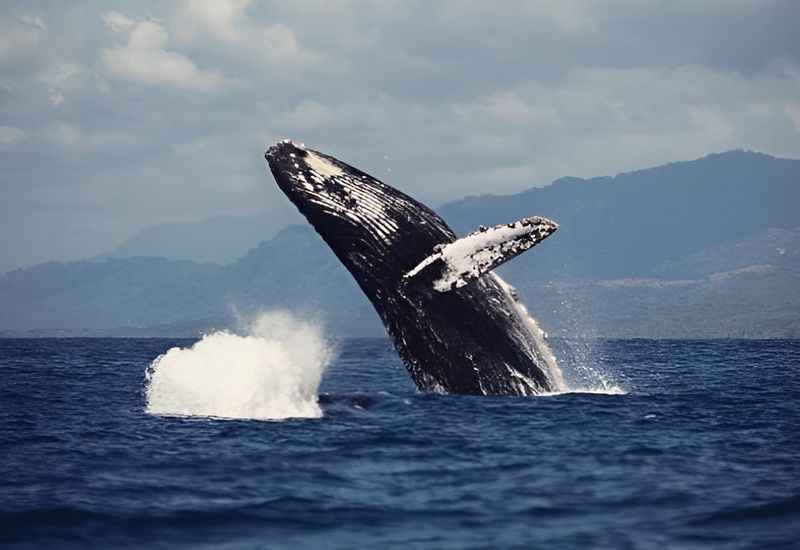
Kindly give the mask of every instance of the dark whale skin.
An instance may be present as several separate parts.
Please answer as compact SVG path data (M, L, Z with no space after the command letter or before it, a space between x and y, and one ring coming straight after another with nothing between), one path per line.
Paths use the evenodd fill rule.
M437 291L424 279L409 281L402 277L430 255L436 246L453 242L457 237L443 220L428 207L371 176L330 156L284 140L269 148L264 156L279 187L306 218L352 275L377 312L414 382L421 391L473 395L533 395L558 390L558 379L553 374L554 360L536 325L516 301L513 290L493 273L484 274L465 286L444 292Z

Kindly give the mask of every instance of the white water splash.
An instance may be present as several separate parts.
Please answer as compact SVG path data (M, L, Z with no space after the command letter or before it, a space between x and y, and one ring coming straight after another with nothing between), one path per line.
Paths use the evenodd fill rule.
M602 379L601 378L595 386L595 384L587 386L569 386L564 390L540 394L540 396L552 396L570 394L587 394L610 395L626 395L630 392L622 387L612 382Z
M553 392L543 395L586 394L627 395L631 390L624 377L620 381L620 373L606 363L600 342L597 338L596 328L586 310L585 297L559 285L555 285L552 290L560 296L560 307L558 312L564 333L570 335L558 342L558 363L561 373L561 382Z
M545 395L558 395L574 393L583 394L627 395L629 390L617 381L617 377L603 365L591 340L565 342L567 349L563 350L567 356L560 362L565 368L565 384L563 388Z
M537 322L529 313L526 307L517 299L514 288L498 275L492 272L492 276L506 294L536 345L533 351L539 364L544 364L547 369L546 373L551 383L558 393L568 391L567 385L564 379L562 371L547 341L545 333L539 326ZM534 383L530 381L531 387L535 387Z
M225 331L219 331L206 335L190 348L173 348L154 360L147 371L147 412L156 415L169 415L271 420L291 418L318 418L323 415L318 403L318 390L322 375L334 355L318 324L299 319L286 312L261 313L248 327L245 336Z

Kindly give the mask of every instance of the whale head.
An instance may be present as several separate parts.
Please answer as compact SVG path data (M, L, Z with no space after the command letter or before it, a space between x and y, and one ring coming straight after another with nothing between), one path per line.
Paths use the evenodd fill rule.
M450 242L456 237L443 220L430 209L401 192L369 175L332 157L288 140L283 140L268 148L265 155L272 173L280 189L307 219L358 281L373 280L376 286L396 285L403 273L418 264L438 244Z
M343 185L347 167L339 161L321 153L308 149L302 144L297 144L289 140L282 140L268 149L265 155L278 186L311 222L320 221L325 217L340 218L356 206L352 192Z

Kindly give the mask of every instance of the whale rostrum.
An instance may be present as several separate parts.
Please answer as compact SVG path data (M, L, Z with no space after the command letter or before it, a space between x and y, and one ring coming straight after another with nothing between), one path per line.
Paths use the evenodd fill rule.
M559 227L549 219L536 216L489 228L483 227L460 239L433 210L391 186L327 154L284 140L267 149L265 156L278 186L297 207L354 278L376 310L414 382L421 391L463 394L507 395L533 395L565 389L563 377L542 330L518 300L515 290L491 270L543 241Z

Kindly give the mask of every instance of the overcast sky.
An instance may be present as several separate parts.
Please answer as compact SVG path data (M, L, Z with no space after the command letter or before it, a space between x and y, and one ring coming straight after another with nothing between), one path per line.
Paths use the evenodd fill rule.
M141 228L157 223L248 213L286 205L265 168L262 152L269 143L287 136L346 160L433 205L469 194L513 192L552 181L555 177L607 175L738 147L786 157L800 158L800 2L760 0L627 0L600 2L557 0L537 2L291 1L210 0L178 2L2 2L0 21L0 271L49 259L76 259L107 251Z

